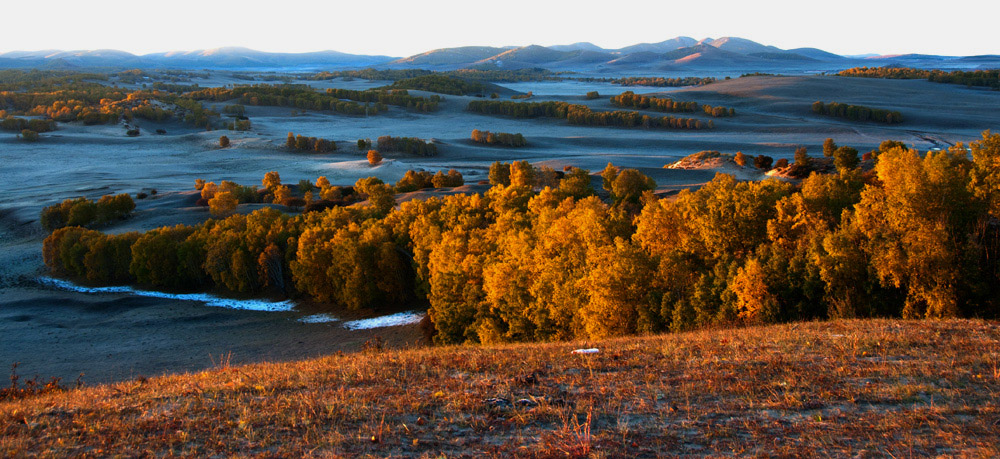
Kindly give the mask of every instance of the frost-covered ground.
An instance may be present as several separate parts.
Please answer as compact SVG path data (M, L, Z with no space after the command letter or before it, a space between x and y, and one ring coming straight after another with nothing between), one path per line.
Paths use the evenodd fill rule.
M698 131L572 126L562 120L501 118L471 114L463 110L472 97L447 96L438 113L417 113L396 107L374 117L354 117L321 112L294 113L289 107L247 107L254 130L242 133L198 129L178 123L140 123L143 135L129 139L121 126L85 126L75 123L63 124L36 143L19 142L13 133L0 131L0 335L5 337L0 366L21 360L23 372L72 378L82 370L106 381L142 373L191 370L212 364L207 355L235 351L248 360L259 358L286 359L355 348L375 334L394 337L396 345L420 340L416 325L349 330L352 316L334 324L298 319L311 316L305 311L278 312L204 307L207 303L229 301L204 297L163 296L157 292L120 291L97 293L67 291L56 285L40 286L33 279L46 274L41 257L41 241L45 236L36 219L41 208L71 197L158 191L156 195L137 202L136 216L108 231L142 231L165 225L198 223L208 217L206 209L194 206L193 180L231 180L243 184L258 184L266 171L278 171L286 184L325 175L335 184L348 184L371 175L395 182L409 169L435 170L454 168L462 172L468 185L485 179L490 162L524 160L561 170L566 165L598 171L608 163L638 169L654 178L662 192L699 186L712 178L714 170L662 169L666 165L701 149L789 158L800 144L816 156L825 137L866 152L888 138L925 150L979 138L979 131L1000 126L1000 93L916 80L873 80L815 76L772 78L740 78L696 88L626 88L605 83L557 82L503 84L510 89L536 94L530 101L559 100L587 105L596 110L614 110L607 97L628 89L641 93L662 91L673 99L736 107L737 117L715 119L717 129ZM382 135L419 137L436 141L441 154L430 158L387 153L384 165L371 168L355 145L358 138L375 139ZM904 124L853 123L811 114L810 104L817 100L845 102L902 111ZM286 151L283 146L287 132L336 140L339 150L328 154ZM482 146L467 140L472 129L524 134L529 146L517 149ZM367 88L387 83L339 79L307 83L317 87ZM214 75L200 85L240 83L225 76ZM233 146L221 150L216 142L225 133ZM587 101L583 94L597 89L603 98ZM424 191L405 198L431 195ZM420 320L412 314L402 322Z

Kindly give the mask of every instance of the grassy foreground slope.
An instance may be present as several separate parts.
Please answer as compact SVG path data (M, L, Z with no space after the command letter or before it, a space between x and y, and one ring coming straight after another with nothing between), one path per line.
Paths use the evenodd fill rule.
M1000 323L979 321L842 320L621 339L599 342L372 351L292 363L223 367L211 371L120 383L0 402L0 456L34 453L55 456L157 455L336 456L502 456L553 457L582 456L735 455L901 457L932 455L994 457L1000 454ZM579 347L598 347L599 354L570 354Z

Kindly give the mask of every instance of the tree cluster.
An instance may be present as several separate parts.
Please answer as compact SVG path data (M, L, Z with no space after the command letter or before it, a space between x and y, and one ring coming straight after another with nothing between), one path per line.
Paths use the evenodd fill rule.
M474 128L470 137L472 141L489 145L499 145L511 147L522 147L528 145L523 135L519 133L512 134L510 133L493 133L489 131L481 131Z
M469 81L459 78L438 74L430 74L397 80L390 85L379 89L391 90L398 89L420 90L444 94L461 95L481 93L486 91L486 86L482 83L474 81Z
M892 124L902 122L903 118L901 112L862 106L846 104L835 102L825 103L821 101L817 101L812 104L812 110L814 113L848 119L854 121L875 121Z
M51 120L37 119L26 119L9 116L4 118L0 123L0 129L8 131L21 131L27 129L39 133L49 132L56 129L56 122Z
M102 225L130 217L135 207L133 199L127 194L103 195L97 202L84 198L68 199L58 204L46 207L40 213L40 223L46 230L51 231L68 226L76 226L80 227Z
M285 147L290 150L309 151L320 153L332 152L337 150L337 146L335 141L316 137L307 137L289 132L286 138Z
M965 71L959 70L951 71L918 69L897 67L859 67L840 71L837 76L875 78L900 79L926 79L932 82L959 84L968 86L987 87L994 89L1000 89L1000 69L977 70Z
M579 185L590 184L590 173L576 169L538 191L546 172L523 162L493 164L490 170L491 189L480 195L457 195L404 202L398 208L377 199L390 187L373 178L360 180L354 187L369 196L370 206L332 209L290 217L269 209L190 227L159 228L112 248L93 249L97 237L78 228L57 232L45 240L45 261L56 273L89 274L88 260L110 260L107 272L120 273L128 265L128 275L141 284L189 288L217 287L247 293L281 291L347 307L377 307L426 299L437 343L496 342L601 338L726 324L775 322L836 317L997 317L1000 309L1000 135L987 133L966 152L965 146L923 154L894 145L879 153L871 175L849 167L832 174L812 174L798 186L775 180L741 181L722 173L697 191L684 190L672 199L657 199L649 190L656 185L639 173L608 166L600 175L616 200L610 206Z
M395 191L400 193L416 191L421 189L432 188L445 188L456 187L464 185L464 179L461 173L453 169L449 169L446 173L440 170L433 174L428 171L418 171L408 170L405 174L394 186Z
M712 83L717 80L713 77L690 77L674 78L652 77L623 77L621 78L574 78L579 81L590 82L603 82L628 86L672 87L693 86L698 86Z
M209 88L186 93L185 97L197 100L226 101L236 99L243 105L292 107L305 110L330 111L350 115L374 115L381 111L384 111L384 107L362 105L356 102L342 100L338 95L321 93L306 85L280 85L259 84L235 86L230 88L223 87Z
M611 98L610 100L613 105L620 107L626 107L651 110L671 113L682 112L694 112L700 109L700 105L696 102L685 102L677 101L667 98L661 98L637 95L631 91L627 91Z
M713 128L714 124L711 120L707 122L691 118L653 117L633 111L596 112L584 105L553 101L520 103L516 102L485 100L475 100L469 102L467 110L478 113L492 115L509 116L517 118L549 117L566 119L572 124L595 126L636 127L658 127L678 129L700 129Z
M672 113L687 112L696 112L700 110L709 116L718 117L735 116L735 109L728 107L704 105L691 101L676 101L669 98L659 98L655 97L638 95L629 90L617 96L614 96L610 99L612 104L619 107L628 107Z
M424 156L433 156L437 154L437 146L432 142L413 137L405 137L381 136L376 139L376 150L382 153L393 152L399 152Z

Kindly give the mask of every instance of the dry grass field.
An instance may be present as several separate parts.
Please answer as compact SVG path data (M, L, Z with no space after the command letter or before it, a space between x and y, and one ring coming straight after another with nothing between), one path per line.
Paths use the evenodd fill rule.
M208 371L37 394L7 391L0 405L0 456L92 457L121 456L262 457L660 457L664 456L839 457L997 457L1000 447L1000 323L971 320L933 321L866 320L804 323L621 339L601 342L386 350L373 340L363 352L295 362L232 366L224 362ZM572 354L572 349L598 347L597 354Z

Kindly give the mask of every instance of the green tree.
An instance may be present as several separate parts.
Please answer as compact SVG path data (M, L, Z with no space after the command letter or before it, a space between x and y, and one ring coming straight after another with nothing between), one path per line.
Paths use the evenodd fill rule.
M833 139L831 138L826 138L823 143L823 153L825 157L832 157L834 153L838 148Z
M510 164L495 161L490 167L488 176L490 185L495 186L497 185L510 186Z
M844 146L845 147L840 147L833 153L834 160L834 164L838 171L844 172L843 171L857 168L860 162L857 150L853 148Z

